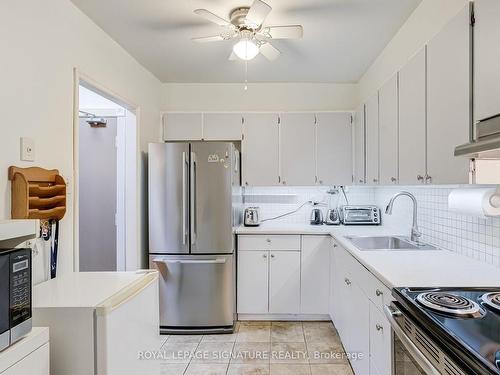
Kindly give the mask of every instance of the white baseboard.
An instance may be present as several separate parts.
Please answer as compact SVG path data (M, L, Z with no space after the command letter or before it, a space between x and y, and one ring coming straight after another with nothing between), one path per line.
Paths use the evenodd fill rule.
M247 321L251 320L258 321L331 321L329 314L238 314L238 321Z

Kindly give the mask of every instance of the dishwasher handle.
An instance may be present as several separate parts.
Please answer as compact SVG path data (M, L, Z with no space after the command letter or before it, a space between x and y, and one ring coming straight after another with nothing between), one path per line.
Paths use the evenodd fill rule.
M395 318L402 315L402 312L394 307L385 305L384 308L384 313L396 335L418 365L424 370L426 374L433 375L442 375L429 360L425 356L417 347L399 325Z

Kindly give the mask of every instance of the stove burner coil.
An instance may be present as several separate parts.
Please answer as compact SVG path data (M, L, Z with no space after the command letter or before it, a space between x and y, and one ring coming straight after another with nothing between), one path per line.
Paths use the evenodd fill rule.
M498 311L500 311L500 292L490 292L492 293L487 293L482 295L481 298L482 302L486 305Z
M422 293L417 296L417 300L420 304L433 310L449 316L462 317L481 317L483 314L479 305L475 302L465 297L445 292L429 292L425 293Z

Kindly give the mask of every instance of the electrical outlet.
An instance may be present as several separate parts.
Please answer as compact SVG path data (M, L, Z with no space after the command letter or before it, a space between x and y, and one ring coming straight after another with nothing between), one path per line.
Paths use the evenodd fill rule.
M20 153L21 155L20 156L22 161L35 161L35 143L33 139L31 138L25 137L21 137Z

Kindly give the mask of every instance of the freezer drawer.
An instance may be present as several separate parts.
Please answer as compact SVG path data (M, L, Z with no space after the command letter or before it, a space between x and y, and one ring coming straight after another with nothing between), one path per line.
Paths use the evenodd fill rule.
M235 269L234 254L211 256L204 255L176 256L150 255L150 266L160 272L160 326L163 332L168 332L172 329L196 329L200 330L224 327L232 329L235 312Z

